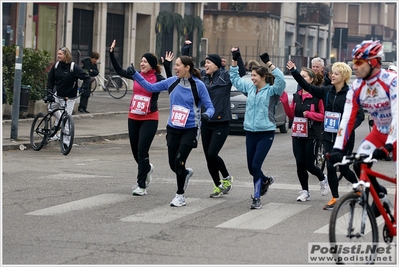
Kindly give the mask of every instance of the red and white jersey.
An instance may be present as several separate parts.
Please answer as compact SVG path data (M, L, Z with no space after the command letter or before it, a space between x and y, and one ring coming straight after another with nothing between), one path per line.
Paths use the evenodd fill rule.
M398 114L397 103L397 75L398 74L381 69L378 73L367 80L357 79L353 82L346 96L346 101L338 133L335 141L334 148L343 149L353 129L359 107L362 106L364 110L370 114L378 131L384 134L388 134L386 144L393 144L396 138Z

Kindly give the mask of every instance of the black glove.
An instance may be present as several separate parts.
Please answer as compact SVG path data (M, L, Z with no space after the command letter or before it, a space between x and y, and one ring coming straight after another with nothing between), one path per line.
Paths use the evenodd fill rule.
M136 71L134 67L133 62L130 67L127 68L127 73L129 76L133 76L134 75Z
M47 89L47 94L43 99L43 100L45 103L50 102L55 102L55 99L52 93L52 89Z
M393 151L393 147L392 144L386 144L386 145L380 148L375 149L373 153L373 158L376 159L384 159L389 156L389 153Z
M266 64L269 60L270 62L270 59L268 53L262 53L264 54L260 55L261 60Z
M239 60L238 59L241 55L239 49L238 47L236 51L232 51L232 59L235 61Z
M48 95L44 97L43 100L45 103L50 102L55 102L55 98L51 95Z
M201 120L207 122L211 119L210 118L208 114L204 113L202 113L201 116Z
M328 154L327 159L333 164L338 163L336 162L341 162L343 158L343 154L341 150L339 149L333 149L329 155Z

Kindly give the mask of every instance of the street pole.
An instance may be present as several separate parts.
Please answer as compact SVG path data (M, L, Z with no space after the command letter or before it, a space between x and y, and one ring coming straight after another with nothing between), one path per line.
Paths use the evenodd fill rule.
M330 3L329 15L330 15L329 19L328 30L328 36L327 53L327 65L331 64L331 27L332 11L332 3Z
M339 29L340 32L339 37L339 48L338 57L338 61L341 61L341 53L342 39L342 29Z
M18 6L19 13L18 18L18 23L16 51L15 65L14 84L13 97L12 118L10 139L17 140L18 138L18 126L19 114L20 98L21 86L22 66L24 37L24 33L26 10L26 3L19 3Z

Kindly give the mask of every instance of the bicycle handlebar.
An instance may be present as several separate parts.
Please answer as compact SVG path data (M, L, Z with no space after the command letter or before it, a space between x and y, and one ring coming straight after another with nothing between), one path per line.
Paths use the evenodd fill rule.
M69 97L61 96L56 95L51 89L47 89L46 92L52 95L52 96L57 98L60 99L64 100L64 101L77 99L77 98L81 97L82 93L83 94L82 92L78 92L77 96L73 97ZM46 101L45 99L45 103L50 101Z
M332 165L335 167L341 165L347 165L355 163L368 163L377 162L377 160L373 158L373 156L371 153L370 155L366 154L362 154L352 153L354 154L350 155L343 156L343 158L341 162L338 162ZM328 152L327 154L329 154Z

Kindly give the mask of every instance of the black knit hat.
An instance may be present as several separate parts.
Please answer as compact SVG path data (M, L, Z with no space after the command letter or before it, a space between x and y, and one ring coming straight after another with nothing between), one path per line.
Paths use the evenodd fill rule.
M222 63L222 61L219 55L215 54L210 54L205 58L211 61L219 68L221 67Z
M158 65L158 62L156 57L150 53L146 53L141 57L145 57L147 60L147 61L154 70L155 70L157 65Z

